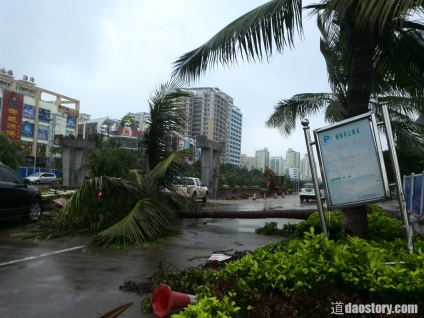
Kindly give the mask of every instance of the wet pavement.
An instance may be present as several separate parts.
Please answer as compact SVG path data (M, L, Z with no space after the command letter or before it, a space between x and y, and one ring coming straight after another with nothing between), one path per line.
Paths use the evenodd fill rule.
M234 212L234 216L239 212L251 212L253 218L255 213L276 211L277 212L281 211L283 213L300 211L299 212L311 213L317 210L317 202L312 200L308 202L305 201L301 202L298 195L286 195L285 197L277 196L279 197L258 198L254 201L252 198L235 200L210 200L207 204L202 206L202 212L207 212L211 215L222 212ZM389 200L387 201L375 203L391 213L398 212L400 211L398 200ZM326 206L324 202L324 210ZM231 213L227 214L231 217Z
M230 253L237 251L252 250L270 242L277 242L280 238L255 234L255 229L273 221L277 222L280 229L284 223L299 223L301 219L267 218L233 218L229 215L225 218L200 218L184 219L175 223L172 227L179 232L175 236L148 246L119 250L103 249L92 247L82 238L67 238L44 241L19 240L11 236L15 228L0 228L0 316L1 317L23 317L27 318L50 317L98 317L115 308L130 302L134 303L120 317L153 317L153 314L143 314L140 309L140 303L143 297L134 293L124 292L118 288L127 280L141 281L154 273L160 262L166 262L180 269L204 264L213 252L226 251ZM287 196L283 198L262 198L255 200L249 199L232 201L224 200L211 200L202 207L202 211L215 212L219 211L234 212L276 211L295 210L301 211L316 210L316 203L310 202L300 203L299 196ZM385 203L386 208L395 210L397 201L390 201Z

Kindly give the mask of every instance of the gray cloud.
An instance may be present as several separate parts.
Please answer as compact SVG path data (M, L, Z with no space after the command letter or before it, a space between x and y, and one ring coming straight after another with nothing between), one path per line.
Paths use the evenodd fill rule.
M149 94L160 82L167 80L172 70L172 64L179 56L201 45L222 28L244 13L264 3L258 0L226 0L204 1L188 0L96 1L63 1L43 0L39 1L8 1L3 4L2 27L0 31L0 39L3 44L0 53L0 67L13 70L16 78L20 78L24 75L33 76L38 86L81 100L81 112L91 114L93 118L108 116L119 119L129 112L147 111ZM207 73L194 86L216 86L234 98L234 103L242 110L244 118L242 146L242 152L253 156L255 150L268 147L272 156L283 155L289 147L305 154L306 150L300 122L297 132L289 138L284 138L276 130L265 128L264 123L271 113L278 100L303 92L324 92L329 90L324 62L319 51L319 34L313 21L305 21L305 41L298 41L294 50L272 58L269 64L243 64L227 69L220 67ZM325 124L321 118L310 118L312 128L318 128Z

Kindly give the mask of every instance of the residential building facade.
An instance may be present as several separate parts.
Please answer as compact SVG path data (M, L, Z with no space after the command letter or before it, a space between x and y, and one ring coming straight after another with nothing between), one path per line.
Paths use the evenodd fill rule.
M247 169L249 171L253 170L251 169L256 169L256 158L252 156L248 156L245 154L241 154L241 167L243 167Z
M236 166L241 166L241 157L240 159L241 151L242 124L242 114L239 108L238 108L233 105L229 105L228 109L227 130L226 152L225 157L225 163L229 163Z
M281 156L277 156L273 157L270 157L269 160L269 168L273 171L275 175L284 175L285 169L285 159Z
M265 170L265 166L269 167L269 153L268 148L265 147L264 149L260 150L256 150L255 153L256 164L256 168L262 171L263 173Z
M286 153L286 168L295 168L300 169L300 152L295 151L291 148L289 148Z
M190 95L178 99L176 104L181 106L187 119L187 123L180 135L190 139L194 139L199 135L205 135L207 139L218 142L224 142L226 145L226 152L222 157L224 162L228 162L236 165L240 165L241 136L242 126L242 114L240 110L233 105L233 98L228 95L217 88L205 87L191 88L187 89Z
M311 181L312 179L311 169L310 166L308 154L305 154L304 158L301 159L300 175L300 179L304 181Z

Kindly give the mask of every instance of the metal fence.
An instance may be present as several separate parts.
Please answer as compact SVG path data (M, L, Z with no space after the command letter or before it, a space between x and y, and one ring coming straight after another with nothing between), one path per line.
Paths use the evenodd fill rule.
M403 186L405 197L406 204L406 208L407 212L410 212L418 216L423 216L423 209L424 187L424 174L422 173L420 174L413 174L409 176L403 176Z
M43 172L54 172L57 178L62 178L62 171L57 169L51 170L45 169L47 168L42 168L36 167L35 169L31 167L22 167L18 168L18 173L20 176L20 177L24 178L34 173Z

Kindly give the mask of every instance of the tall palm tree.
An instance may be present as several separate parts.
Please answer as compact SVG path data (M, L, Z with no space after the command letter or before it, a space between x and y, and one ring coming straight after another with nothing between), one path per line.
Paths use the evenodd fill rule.
M185 173L186 167L183 153L171 153L171 133L179 130L184 123L184 119L175 103L175 99L187 95L182 89L182 81L175 78L168 82L160 85L151 96L149 103L151 116L149 126L142 140L142 150L130 150L121 148L109 142L105 143L90 158L90 165L97 167L95 177L85 181L60 211L53 212L53 219L42 226L35 232L35 236L51 236L68 234L75 235L88 234L92 236L95 242L102 245L116 244L138 244L157 238L165 232L173 218L173 210L182 208L197 212L200 208L193 199L181 194L174 181Z
M347 108L348 74L345 65L346 54L338 38L332 37L322 28L321 50L327 65L330 86L334 91L330 93L307 93L297 94L290 98L279 101L275 107L273 113L266 122L267 127L278 128L283 135L288 135L294 130L297 121L315 115L319 112L323 113L326 121L332 123L342 120L346 117ZM424 150L423 138L424 134L424 126L412 119L422 112L424 100L410 97L407 93L398 88L385 85L383 77L376 77L372 87L379 90L379 96L373 91L368 108L375 112L378 121L384 120L379 102L382 95L388 107L393 134L397 144L421 154ZM346 232L346 228L355 227L349 223L358 221L348 217L343 217L343 231ZM362 224L361 231L367 231L366 226ZM375 82L379 80L384 83ZM388 88L388 92L383 91Z
M20 165L24 163L24 158L20 144L14 141L10 141L6 135L2 132L0 132L0 161L6 165L16 170Z
M274 111L266 122L266 126L279 129L282 134L287 136L294 131L297 122L323 112L325 121L329 123L334 123L345 119L347 114L347 100L349 75L347 67L350 55L346 52L346 48L338 37L329 34L327 29L323 28L322 24L318 23L322 36L319 44L327 66L329 83L333 91L329 93L305 93L297 94L289 99L283 99L274 107ZM422 138L424 126L413 119L420 114L424 108L424 99L413 97L399 87L385 83L384 76L376 76L373 85L374 89L370 98L368 109L376 113L377 121L383 121L380 103L383 96L388 108L395 140L404 147L422 153L424 149Z
M175 186L169 181L182 174L177 165L172 164L179 159L177 154L172 154L152 170L147 172L132 170L132 177L122 178L103 176L95 177L84 182L66 203L62 209L52 212L52 219L44 219L34 228L32 233L28 235L24 233L23 237L51 237L67 235L89 235L96 244L107 246L113 244L138 245L162 236L168 228L174 217L173 209L168 205L162 189L166 187L172 192ZM180 206L194 210L198 210L198 206L191 198L179 195L175 191L171 195L173 200Z
M424 26L421 20L412 21L417 17L413 13L423 13L423 0L374 0L322 0L319 4L309 5L302 8L303 0L274 0L266 3L235 20L200 47L183 55L176 61L174 75L189 79L197 78L210 67L220 64L227 65L236 63L238 56L250 62L265 60L276 51L281 54L286 47L293 47L296 33L301 37L303 32L302 21L303 9L311 10L311 14L316 16L324 28L328 29L329 33L340 39L349 54L349 58L345 60L348 77L346 101L347 105L345 117L352 117L367 112L372 92L379 92L373 86L376 76L383 76L385 85L390 85L414 98L423 98L424 70L424 47L423 34ZM344 209L346 234L367 237L367 219L365 206Z
M172 133L181 131L186 123L186 118L182 109L175 104L177 99L189 95L184 89L184 81L174 78L162 84L152 93L149 101L150 117L148 123L148 127L143 134L142 141L145 151L147 155L150 169L153 169L158 163L166 158L172 151Z

